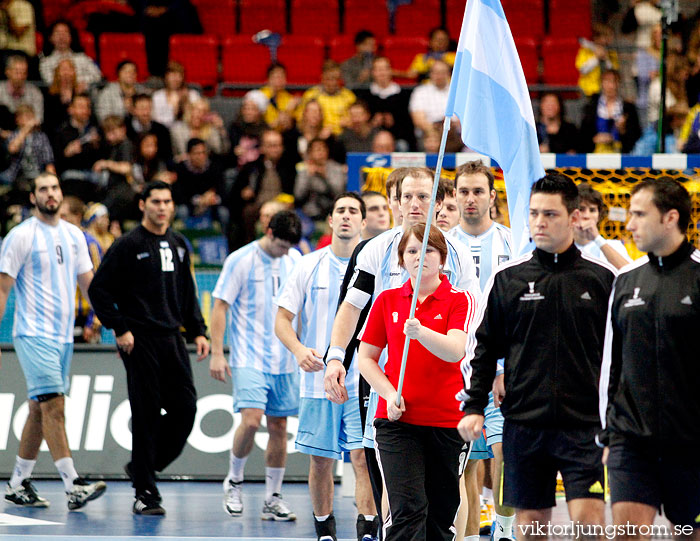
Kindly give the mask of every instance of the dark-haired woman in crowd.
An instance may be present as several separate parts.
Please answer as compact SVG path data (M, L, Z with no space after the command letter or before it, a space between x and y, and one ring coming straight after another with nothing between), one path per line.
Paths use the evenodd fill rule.
M539 110L540 114L536 125L539 145L541 152L548 152L560 154L569 153L575 153L578 146L578 131L575 125L569 122L564 119L564 106L560 95L555 93L546 93L541 96Z

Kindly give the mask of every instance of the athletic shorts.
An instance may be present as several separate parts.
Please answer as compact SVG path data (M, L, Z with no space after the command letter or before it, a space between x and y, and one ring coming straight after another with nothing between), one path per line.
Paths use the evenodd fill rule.
M340 460L344 451L359 449L363 447L358 397L350 397L344 404L336 404L324 398L309 398L301 397L299 408L299 424L295 444L296 449L306 454Z
M561 472L564 484L567 501L583 498L591 498L604 500L605 492L604 469L602 463L602 450L595 443L596 427L569 430L541 428L505 421L503 437L504 476L503 505L520 509L546 509L556 506L555 496L557 472Z
M234 412L238 412L245 408L252 408L264 410L265 414L274 417L285 417L297 414L299 401L299 387L298 372L283 374L268 374L254 368L246 367L233 367L232 372Z
M374 422L379 400L379 395L373 389L370 391L369 400L367 406L366 420L365 422L363 438L363 446L365 447L374 449Z
M502 442L503 426L504 420L500 408L495 408L493 400L493 393L489 392L489 401L484 411L484 430L481 437L473 443L470 456L470 460L482 460L494 457L491 446Z
M637 502L661 509L672 524L681 526L690 525L694 528L700 528L700 466L697 459L683 457L670 446L670 456L662 456L650 446L622 437L612 436L609 455L607 463L612 502Z
M37 396L54 393L68 394L70 385L69 376L73 347L73 343L60 343L52 339L38 337L18 336L13 339L15 350L26 379L28 397L35 400Z

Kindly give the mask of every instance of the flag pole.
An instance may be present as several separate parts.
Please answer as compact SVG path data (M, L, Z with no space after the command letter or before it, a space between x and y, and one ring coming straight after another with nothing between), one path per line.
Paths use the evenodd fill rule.
M414 318L422 275L424 261L428 243L430 229L435 211L436 197L441 174L445 148L451 122L451 113L450 116L446 116L443 123L443 130L442 135L435 172L430 206L427 217L425 232L423 237L420 257L418 271L415 282L411 306L409 315L409 319ZM403 349L400 373L397 389L396 407L400 406L401 397L406 368L407 358L411 338L406 336Z

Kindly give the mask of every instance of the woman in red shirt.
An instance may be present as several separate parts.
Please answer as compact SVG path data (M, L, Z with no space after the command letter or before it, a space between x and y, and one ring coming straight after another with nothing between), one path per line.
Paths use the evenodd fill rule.
M398 246L399 261L411 277L402 287L381 292L373 305L362 335L358 357L361 374L381 396L374 421L375 444L389 499L389 515L385 525L385 540L450 540L455 537L450 530L459 504L459 477L466 461L469 448L455 429L462 416L455 395L464 387L459 364L464 355L468 329L476 309L475 299L470 293L453 288L441 271L447 256L447 247L443 234L431 225L414 319L408 319L415 280L418 270L425 224L417 224L405 232ZM395 405L405 336L411 337L400 407ZM383 347L387 347L388 359L382 372L379 362Z

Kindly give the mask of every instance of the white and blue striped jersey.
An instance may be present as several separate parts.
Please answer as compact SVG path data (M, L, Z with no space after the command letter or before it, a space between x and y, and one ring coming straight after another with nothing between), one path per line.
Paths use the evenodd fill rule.
M48 225L35 217L31 217L11 230L5 239L0 250L0 271L15 279L15 292L16 298L13 331L13 337L24 336L47 338L62 343L73 343L77 276L91 271L93 267L83 232L77 227L62 220L55 226Z
M398 226L381 234L370 241L358 255L353 278L346 297L347 301L354 306L361 309L371 300L376 298L380 293L388 289L400 287L409 279L409 274L398 262L398 246L404 232L402 226ZM448 255L442 272L447 276L451 284L473 294L475 298L480 298L480 288L477 277L474 263L467 247L449 236L445 236L448 248ZM358 280L365 280L369 277L374 280L374 287L371 295L367 287L358 287Z
M276 311L275 300L284 282L301 256L296 250L290 250L288 255L277 258L273 258L262 249L259 241L254 241L230 254L226 259L221 273L212 294L213 297L225 301L229 306L229 324L228 331L230 350L229 363L231 367L243 367L254 368L269 374L285 374L295 372L297 367L295 359L275 335L274 326Z
M600 247L599 248L596 244L592 241L584 245L575 244L580 251L603 261L608 262ZM619 240L607 240L607 244L622 256L629 263L633 262L623 243Z
M498 266L512 258L512 239L510 229L494 221L492 226L481 235L475 236L468 234L459 224L447 233L468 246L474 261L479 279L481 290L485 289L486 283Z
M297 316L301 315L301 323L300 342L307 347L313 348L322 355L329 346L334 317L337 309L340 290L349 260L337 257L328 246L302 257L285 283L276 304ZM307 372L300 369L300 396L308 398L325 398L324 381L324 371ZM356 363L352 363L345 380L348 397L356 397L358 393L358 372Z

